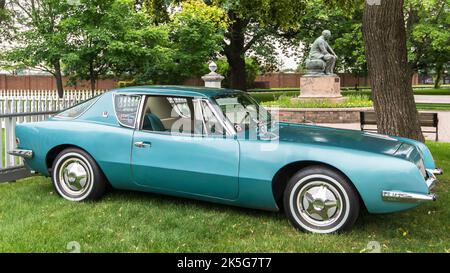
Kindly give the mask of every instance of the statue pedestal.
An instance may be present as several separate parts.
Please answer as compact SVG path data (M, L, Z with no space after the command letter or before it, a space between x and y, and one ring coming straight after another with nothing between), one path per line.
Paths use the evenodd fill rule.
M301 93L299 97L293 100L329 100L333 102L341 102L346 100L341 94L340 83L340 78L335 75L306 75L300 78L300 85Z

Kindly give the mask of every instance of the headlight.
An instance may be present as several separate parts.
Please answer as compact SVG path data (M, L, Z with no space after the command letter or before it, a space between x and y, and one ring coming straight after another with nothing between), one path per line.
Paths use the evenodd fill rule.
M426 178L427 176L427 175L423 159L420 159L417 163L417 167L418 167L422 175L422 176Z

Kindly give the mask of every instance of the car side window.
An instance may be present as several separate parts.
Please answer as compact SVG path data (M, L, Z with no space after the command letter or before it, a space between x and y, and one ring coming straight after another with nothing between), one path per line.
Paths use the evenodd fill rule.
M114 103L116 115L118 120L121 125L128 127L134 127L136 122L138 112L141 98L141 96L133 95L123 95L115 95L114 99Z
M61 118L73 119L76 118L82 114L92 105L96 102L97 98L96 96L96 98L92 98L88 100L74 106L56 115L56 117Z
M193 102L192 98L180 97L158 96L148 96L144 108L142 120L142 130L156 132L182 133L187 134L193 134L193 117L192 113L193 109Z

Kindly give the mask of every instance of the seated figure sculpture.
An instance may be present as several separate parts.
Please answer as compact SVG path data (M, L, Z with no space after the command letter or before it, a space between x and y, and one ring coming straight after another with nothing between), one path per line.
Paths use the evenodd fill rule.
M330 46L327 41L331 38L331 33L329 30L325 30L320 37L316 39L311 48L309 56L306 62L307 75L335 75L334 72L336 61L338 57Z

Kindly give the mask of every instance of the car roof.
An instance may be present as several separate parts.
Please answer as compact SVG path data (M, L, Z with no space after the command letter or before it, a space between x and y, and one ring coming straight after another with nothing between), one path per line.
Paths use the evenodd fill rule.
M146 94L167 95L178 96L201 97L217 97L232 94L240 93L241 91L228 89L216 88L193 87L181 86L138 86L134 87L121 88L112 90L110 92L123 93L131 93Z

